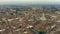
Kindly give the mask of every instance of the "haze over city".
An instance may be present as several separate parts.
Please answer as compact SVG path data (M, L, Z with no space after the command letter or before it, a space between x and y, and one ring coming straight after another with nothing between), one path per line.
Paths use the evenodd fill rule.
M0 4L60 4L60 0L0 0Z
M60 34L60 0L0 0L0 34Z

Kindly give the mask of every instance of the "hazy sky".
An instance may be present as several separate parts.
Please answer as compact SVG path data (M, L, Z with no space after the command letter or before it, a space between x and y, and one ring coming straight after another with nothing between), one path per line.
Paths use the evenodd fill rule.
M0 0L0 3L17 3L15 2L20 3L48 3L55 4L53 3L59 4L60 2L60 0Z

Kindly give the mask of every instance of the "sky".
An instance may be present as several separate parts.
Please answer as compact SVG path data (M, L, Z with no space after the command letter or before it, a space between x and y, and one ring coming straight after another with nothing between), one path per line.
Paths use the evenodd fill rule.
M21 3L30 4L28 3L32 4L37 3L41 3L52 4L59 4L60 2L60 0L0 0L0 4L12 4L16 3L14 4L19 3Z

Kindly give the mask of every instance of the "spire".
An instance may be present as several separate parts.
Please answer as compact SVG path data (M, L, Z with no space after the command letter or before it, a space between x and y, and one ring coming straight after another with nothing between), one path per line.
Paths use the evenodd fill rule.
M46 20L44 13L43 13L41 17L40 16L40 20Z

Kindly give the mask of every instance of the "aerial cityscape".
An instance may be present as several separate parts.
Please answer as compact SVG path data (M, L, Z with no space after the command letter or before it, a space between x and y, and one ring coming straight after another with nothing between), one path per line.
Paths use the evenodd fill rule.
M21 4L21 3L20 4L18 3L16 4L16 3L12 3L12 4L8 3L6 4L6 3L3 3L3 1L2 0L0 0L0 34L60 34L60 5L55 2L56 4L53 3L53 4L50 4L51 3L51 0L49 4L47 3L47 0L46 1L47 4L44 3L44 4L42 3L42 4L39 4L39 2L38 3L33 3L32 5L31 3L27 3L27 2L30 2L30 0L29 1L26 0L26 1L22 1L22 3L24 2L24 4ZM10 0L8 2L10 2ZM36 1L33 1L36 2ZM7 1L7 0L6 1ZM15 0L16 1L16 0ZM56 1L56 0L55 0ZM2 2L1 2L2 1ZM41 1L40 1L41 2ZM45 2L45 1L44 1ZM26 2L26 3L25 3ZM27 3L27 4L26 3Z

